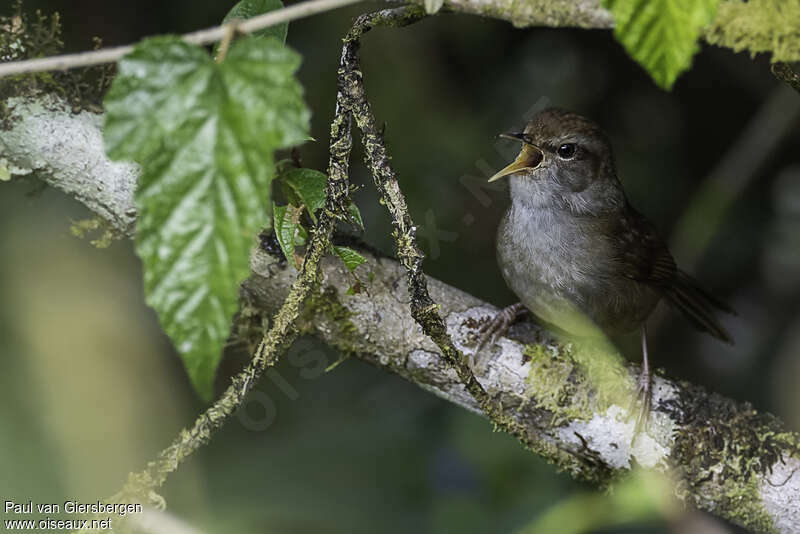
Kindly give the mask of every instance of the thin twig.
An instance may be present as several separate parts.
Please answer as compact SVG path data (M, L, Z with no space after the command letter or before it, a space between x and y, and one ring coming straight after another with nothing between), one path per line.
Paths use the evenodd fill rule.
M483 411L497 427L519 439L528 448L537 452L543 452L541 443L531 440L525 428L516 421L505 416L502 407L489 396L475 377L464 354L455 347L439 312L439 306L430 296L422 266L424 255L416 242L416 226L410 216L405 198L399 186L395 172L391 165L382 132L378 127L365 91L358 55L361 36L376 26L401 27L418 21L426 15L421 6L406 6L362 15L356 19L352 29L345 38L339 73L339 92L346 94L351 104L354 117L361 132L365 151L365 160L371 171L383 204L387 207L392 220L398 258L407 270L411 314L423 331L438 347L444 360L457 374L461 382ZM557 456L566 452L547 450L548 454Z
M244 21L238 21L182 35L184 40L192 44L203 45L220 41L224 37L228 26L235 27L237 32L248 34L265 28L359 2L362 0L312 0L273 11ZM93 66L117 61L134 49L134 45L125 45L86 52L10 62L0 63L0 78L20 74Z

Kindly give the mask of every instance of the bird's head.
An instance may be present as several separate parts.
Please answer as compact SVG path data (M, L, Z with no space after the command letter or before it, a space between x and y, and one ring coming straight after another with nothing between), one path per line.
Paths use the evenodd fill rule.
M597 124L578 114L557 109L549 109L539 113L530 121L522 132L501 135L508 138L522 142L521 151L515 160L490 178L490 182L508 176L511 181L512 201L521 201L533 207L551 205L572 209L578 212L602 212L614 208L624 201L624 194L617 179L612 150L607 137Z

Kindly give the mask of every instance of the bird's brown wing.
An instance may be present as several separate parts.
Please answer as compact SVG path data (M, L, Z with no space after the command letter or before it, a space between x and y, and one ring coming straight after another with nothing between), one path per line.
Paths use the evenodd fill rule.
M729 343L733 343L731 336L719 323L714 310L735 313L730 307L705 290L693 279L678 268L664 241L654 226L635 210L630 209L620 220L618 247L617 253L623 276L652 286L661 292L671 305L677 309L698 329Z
M630 207L623 216L619 218L619 226L616 233L617 257L623 276L653 286L658 289L665 290L670 287L674 280L678 271L676 264L665 243L653 225Z

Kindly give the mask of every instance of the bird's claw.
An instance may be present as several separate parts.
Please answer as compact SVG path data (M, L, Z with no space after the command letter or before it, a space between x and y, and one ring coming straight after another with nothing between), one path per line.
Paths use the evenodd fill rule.
M477 353L485 346L488 340L490 345L494 344L497 339L504 335L520 314L524 313L525 309L521 303L516 303L501 310L492 318L481 326L478 330L478 340L475 351Z
M629 408L629 412L632 416L636 412L636 417L634 431L634 438L644 431L648 424L652 403L652 393L651 386L652 378L649 372L643 370L640 374L637 381L636 394Z

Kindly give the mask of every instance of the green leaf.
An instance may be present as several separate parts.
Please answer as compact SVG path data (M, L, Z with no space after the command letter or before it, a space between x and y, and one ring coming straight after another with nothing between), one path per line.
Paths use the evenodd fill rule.
M287 195L290 199L296 199L308 208L308 213L316 224L316 211L324 206L327 192L327 175L317 170L305 168L295 168L280 174L280 180L282 184L289 188ZM352 202L348 205L347 210L353 222L363 229L364 225L360 211L356 204Z
M188 44L176 37L161 37L145 40L119 62L118 75L106 97L105 148L111 158L138 161L143 171L135 196L138 211L136 251L143 263L146 301L155 309L163 327L179 351L195 388L204 399L211 398L214 375L236 310L239 283L247 276L249 251L258 230L269 225L270 185L274 175L273 150L298 144L308 136L310 114L302 99L302 88L294 77L301 58L275 39L244 37L233 42L225 61L217 65L203 48Z
M300 209L291 205L287 206L279 206L275 205L273 208L274 220L274 228L277 240L287 260L294 265L294 254L295 246L302 243L297 243L298 231L303 229L299 224ZM303 242L305 241L305 231L301 237Z
M361 229L364 229L364 223L359 209L355 203L351 202L348 207L347 210L353 221L358 224Z
M352 272L361 264L366 263L366 259L356 251L348 247L338 246L333 246L333 251L344 263L347 268Z
M699 48L697 42L703 28L710 24L714 18L719 0L683 0L679 2L672 0L603 0L603 5L611 11L615 22L614 34L635 60L647 70L658 85L667 90L671 88L678 75L690 67L693 56Z
M247 19L275 10L284 8L282 0L242 0L233 6L233 7L224 18L222 22L223 24L231 21L235 19ZM263 37L272 36L285 43L288 31L288 22L272 26L251 34L258 37Z
M313 169L301 168L297 168L288 171L281 175L280 180L292 189L300 200L306 207L313 221L316 222L315 212L324 206L326 198L327 176L323 173Z

